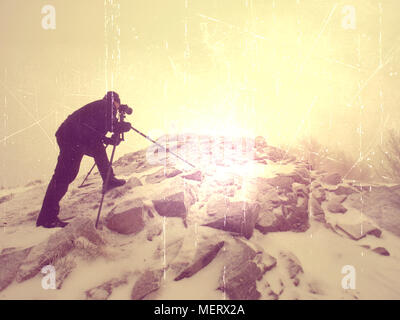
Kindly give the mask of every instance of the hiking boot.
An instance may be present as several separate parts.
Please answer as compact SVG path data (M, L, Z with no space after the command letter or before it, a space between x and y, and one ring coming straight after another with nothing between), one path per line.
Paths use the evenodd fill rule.
M109 181L107 186L106 189L104 183L103 186L103 193L105 193L114 188L119 187L125 184L126 182L126 180L122 179L118 179L114 177L111 177Z
M52 220L43 222L37 222L36 227L42 226L45 228L56 228L58 227L63 228L68 225L68 223L61 220L57 217Z

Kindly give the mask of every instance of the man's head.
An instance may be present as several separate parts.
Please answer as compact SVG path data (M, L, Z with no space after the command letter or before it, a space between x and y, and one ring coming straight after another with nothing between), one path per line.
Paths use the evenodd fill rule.
M116 109L118 109L120 105L120 100L119 96L116 92L112 91L110 91L102 98L112 105L114 105Z

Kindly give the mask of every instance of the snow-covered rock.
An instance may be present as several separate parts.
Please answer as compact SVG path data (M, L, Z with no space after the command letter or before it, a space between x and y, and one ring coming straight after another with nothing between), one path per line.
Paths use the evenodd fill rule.
M290 152L268 145L262 137L247 139L188 134L184 137L164 136L157 141L195 165L195 169L160 149L147 148L125 155L114 162L114 172L128 180L125 185L110 191L105 195L99 231L94 226L101 196L101 178L97 172L91 175L83 188L78 187L82 179L74 182L61 203L60 218L69 218L70 225L63 229L34 228L46 185L38 184L11 190L0 190L0 227L0 298L124 299L340 299L399 298L400 279L397 266L400 249L396 235L400 235L400 186L368 185L347 181L336 174L315 171L305 162L295 159ZM40 290L41 268L49 264L55 266L57 290ZM351 264L357 269L357 290L341 290L342 268ZM346 214L331 213L345 210Z

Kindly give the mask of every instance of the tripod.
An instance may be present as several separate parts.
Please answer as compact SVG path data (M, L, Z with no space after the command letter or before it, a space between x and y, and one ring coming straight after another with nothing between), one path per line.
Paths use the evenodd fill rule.
M103 186L102 192L102 196L100 202L97 216L95 226L96 230L97 229L100 216L104 199L105 195L107 191L108 185L110 178L112 166L113 161L117 144L116 142L113 146L112 152L107 172L106 179ZM125 117L125 113L121 110L120 113L119 122L122 123ZM123 132L118 134L119 136L118 138L120 142L125 140L124 139L124 134ZM82 186L87 177L89 176L95 165L94 165L89 172L82 183ZM108 144L106 147L107 148Z

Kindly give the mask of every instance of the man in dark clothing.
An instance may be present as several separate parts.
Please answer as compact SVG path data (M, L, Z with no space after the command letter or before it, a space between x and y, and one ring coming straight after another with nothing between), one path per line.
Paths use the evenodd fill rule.
M107 186L104 185L109 167L109 162L105 148L103 143L107 144L118 145L120 133L129 131L130 127L129 123L119 123L116 116L120 104L120 100L118 94L114 92L108 92L102 100L95 101L84 106L73 113L64 121L55 134L60 150L56 167L54 173L46 191L41 210L35 226L42 226L47 228L64 227L68 224L57 217L60 209L59 202L67 192L69 184L75 179L79 171L81 161L84 155L93 157L97 166L103 181L103 191L105 192L111 189L125 184L125 180L115 178L112 168L110 166L110 178ZM111 138L106 137L107 132L114 132Z

